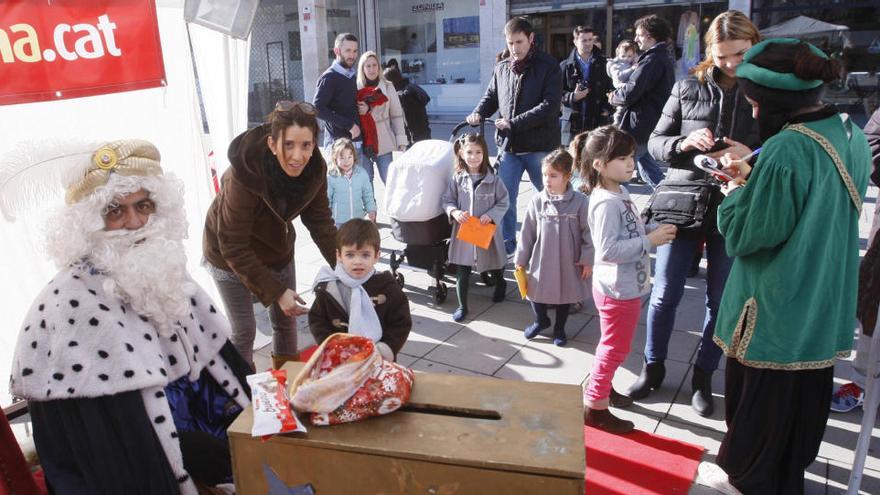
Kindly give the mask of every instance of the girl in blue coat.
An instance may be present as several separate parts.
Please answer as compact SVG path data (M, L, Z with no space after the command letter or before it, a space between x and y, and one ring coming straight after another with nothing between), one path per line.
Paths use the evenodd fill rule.
M341 225L350 219L367 217L375 223L377 209L370 178L364 169L356 165L357 153L353 144L348 138L339 138L332 144L328 170L328 196L334 220L338 229Z

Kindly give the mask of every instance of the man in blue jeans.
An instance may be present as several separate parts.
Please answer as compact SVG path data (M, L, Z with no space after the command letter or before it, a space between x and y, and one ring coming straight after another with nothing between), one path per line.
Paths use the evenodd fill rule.
M648 153L647 146L648 138L659 120L663 108L670 95L675 79L673 62L666 40L670 37L671 29L667 21L655 15L649 15L635 21L635 40L642 52L637 61L636 68L625 85L609 93L609 102L614 106L624 108L620 128L633 136L638 145L635 153L639 176L654 189L664 176L657 161Z
M511 255L516 249L517 220L516 215L519 186L523 173L527 172L532 183L538 191L542 190L541 160L551 151L559 147L561 142L561 132L559 117L562 94L562 82L560 69L555 59L548 54L538 51L535 46L533 28L527 20L516 16L505 25L504 33L510 56L495 65L493 75L484 95L472 114L467 117L467 122L475 127L480 121L491 116L497 111L500 117L495 120L496 132L496 142L502 151L499 174L509 194L510 206L502 221L502 231L507 254Z

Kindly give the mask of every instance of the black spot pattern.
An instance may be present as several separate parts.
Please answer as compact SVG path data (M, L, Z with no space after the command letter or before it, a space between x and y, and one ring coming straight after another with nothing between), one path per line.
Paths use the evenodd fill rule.
M199 325L199 328L202 333L206 332L205 331L205 329L203 325Z
M126 326L123 324L124 323L120 321L116 323L121 327L123 328Z
M42 329L46 329L46 322L45 320L41 320L40 327Z
M197 345L193 347L193 351L195 355L196 354L199 352L199 348Z
M125 343L125 346L128 352L132 352L134 351L134 347L130 344L129 343Z
M101 309L103 311L107 311L111 310L107 306L103 304L99 304L99 309Z
M228 386L229 386L230 383L229 380L224 380L222 384L222 385L224 388Z
M164 415L158 415L154 420L156 424L160 424L165 422L166 419Z
M166 397L164 391L157 391L155 394L155 396L157 399Z
M148 333L146 333L142 336L148 341L152 341L152 336Z
M148 318L142 315L139 315L139 318L144 322L148 322L149 320Z
M39 311L43 311L45 306L43 305L45 304L41 304L38 307L38 309Z
M23 368L22 371L22 376L28 376L32 374L33 372L34 371L30 368Z
M178 438L178 433L175 431L173 431L170 436L174 439Z
M46 395L48 398L51 394L51 389L48 389L46 393Z
M177 334L173 334L170 338L170 339L172 342L176 342L178 341L178 337Z
M52 375L55 380L60 381L64 379L64 374L59 372L57 372Z
M124 372L124 376L127 378L131 378L134 376L135 372L132 370L127 370Z
M71 317L68 321L68 322L70 325L74 325L75 324L75 320L72 318Z
M107 381L109 378L109 376L105 374L99 374L98 377L103 381Z
M73 394L75 391L75 389L71 387L67 389L68 394Z
M35 341L34 340L31 344L32 349L36 349L37 347L37 342Z
M235 388L232 393L231 396L232 398L236 398L239 394L239 389Z
M74 308L78 307L79 303L78 300L73 299L69 301L70 306Z
M72 366L73 371L78 372L80 372L83 368L83 366L82 365L77 363Z
M210 305L209 310L212 313L216 313L216 310L213 305Z
M109 357L109 355L106 351L102 350L100 350L99 349L98 354L100 358L105 359Z
M159 368L160 374L164 375L162 376L167 376L167 373L165 369L163 368Z
M215 360L212 359L209 363L209 366L214 366L215 364Z
M29 331L30 327L29 325L24 327L24 332L25 332Z
M175 356L171 355L169 355L168 360L171 365L174 366L177 364L177 360Z
M122 311L124 315L126 312L125 306L120 306L121 311Z
M52 292L56 295L60 294L59 293L59 289L56 289Z
M92 294L93 295L97 295L96 291L95 291L92 289L88 289L88 292Z
M69 347L74 347L78 346L78 342L76 341L70 341L68 344Z
M217 337L217 333L213 333L211 337L212 337L212 340L215 340Z
M99 321L97 318L93 317L89 320L90 325L93 326L97 326L99 325Z

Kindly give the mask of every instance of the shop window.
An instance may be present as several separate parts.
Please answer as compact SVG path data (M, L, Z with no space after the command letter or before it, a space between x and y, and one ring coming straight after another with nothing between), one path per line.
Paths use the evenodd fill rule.
M382 13L379 20L381 55L383 65L393 58L397 60L404 76L419 84L444 84L479 83L479 48L480 40L478 2L424 2L417 0L377 0L377 10Z
M276 101L284 99L303 99L303 88L302 59L297 4L296 0L262 0L256 13L251 33L250 44L248 93L248 119L251 126L259 125L273 109Z

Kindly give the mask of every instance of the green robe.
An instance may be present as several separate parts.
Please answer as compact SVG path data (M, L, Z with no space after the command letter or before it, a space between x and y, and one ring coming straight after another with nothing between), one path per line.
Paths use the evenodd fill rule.
M718 211L718 226L726 241L726 250L735 260L724 291L716 326L714 339L727 355L750 367L786 370L817 369L832 366L835 357L846 357L851 349L856 322L855 318L859 256L859 216L851 196L831 158L818 143L806 135L787 129L767 140L746 185L732 192L721 204ZM856 195L864 200L871 162L870 148L862 131L852 124L852 138L848 141L843 121L836 115L804 124L826 138L838 152L852 179Z

